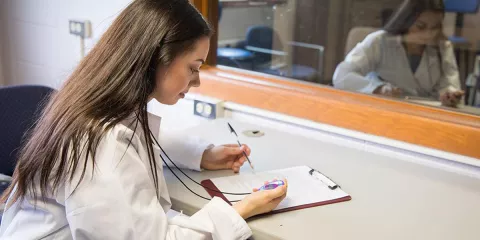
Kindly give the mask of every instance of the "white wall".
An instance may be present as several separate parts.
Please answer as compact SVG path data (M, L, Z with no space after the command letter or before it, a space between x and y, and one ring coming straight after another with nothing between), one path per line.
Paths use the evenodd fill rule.
M80 60L80 40L76 37L69 34L68 19L91 20L94 38L86 40L87 51L95 43L120 11L129 4L130 0L104 0L100 1L92 0L1 0L2 21L4 28L0 28L4 48L3 57L3 70L7 85L30 84L40 84L58 88Z
M4 66L4 61L3 59L5 55L4 52L4 35L5 35L3 30L5 25L6 19L6 10L5 12L6 1L0 1L0 86L4 86L5 85Z
M250 26L257 25L262 25L273 26L273 12L271 6L267 6L263 7L236 7L234 8L224 7L222 12L222 16L219 23L218 37L219 45L224 45L221 43L230 43L231 40L237 41L240 40L244 40L246 35L246 31Z
M0 86L4 86L5 84L5 80L3 72L3 60L2 55L3 57L2 50L2 41L0 37Z
M0 51L0 86L4 86L5 84L5 80L3 72L3 66L2 55ZM1 45L1 41L0 43Z

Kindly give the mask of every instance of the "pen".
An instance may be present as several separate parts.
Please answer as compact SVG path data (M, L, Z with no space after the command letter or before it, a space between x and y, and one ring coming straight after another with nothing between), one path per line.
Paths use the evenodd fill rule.
M231 123L227 123L229 127L231 133L232 133L236 136L238 145L241 147L242 147L242 144L239 142L237 133L236 132L230 124ZM254 169L254 168L251 162L251 161L245 151L243 151L243 154L246 158L249 163L249 164L253 171Z

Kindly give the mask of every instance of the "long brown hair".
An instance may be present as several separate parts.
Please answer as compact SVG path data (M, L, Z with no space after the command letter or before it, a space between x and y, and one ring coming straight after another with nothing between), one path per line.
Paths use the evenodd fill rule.
M92 161L94 166L97 147L104 134L129 116L135 115L135 123L144 131L143 135L147 144L150 168L155 186L158 187L157 164L154 157L152 137L149 133L147 114L147 103L151 94L155 88L155 73L158 65L168 66L178 56L192 49L196 41L202 37L211 37L212 28L188 0L136 0L123 10L96 45L75 70L57 94L53 95L23 148L19 156L12 183L2 196L3 203L14 190L11 203L22 199L30 193L36 200L39 193L43 201L48 193L54 193L63 181L72 181L75 172L82 171L77 187L83 179L88 161ZM40 193L35 189L40 186Z
M445 8L443 0L405 0L397 10L391 17L385 25L384 30L391 34L396 35L404 35L408 33L408 31L422 13L428 11L441 12L439 13L445 14Z
M424 12L430 11L442 13L445 16L445 7L444 0L405 0L389 20L383 29L390 34L395 35L406 35L411 27L417 20L420 15ZM443 32L443 24L442 22L439 33L437 37L437 45L433 46L436 51L438 59L442 63L440 66L440 72L443 77L444 74L444 65L449 64L445 61L448 59L444 58L445 53L446 55L444 46L448 39Z

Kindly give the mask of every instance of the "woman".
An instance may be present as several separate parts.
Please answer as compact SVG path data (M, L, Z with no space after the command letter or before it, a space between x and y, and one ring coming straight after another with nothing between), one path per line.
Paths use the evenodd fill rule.
M405 0L399 9L391 18L383 30L372 33L349 53L345 60L337 68L333 78L334 86L341 89L399 97L404 96L414 96L441 100L445 106L456 106L461 100L463 93L460 89L459 76L452 45L443 34L444 5L442 0Z
M0 232L1 236L10 239L246 239L252 234L244 219L271 211L286 195L286 186L269 191L256 191L232 207L216 197L192 217L179 216L167 221L166 213L171 205L164 177L157 138L160 120L147 113L147 103L153 98L164 104L174 104L188 92L189 88L199 86L199 68L205 60L208 52L211 28L188 0L135 0L122 12L85 59L81 63L57 94L52 97L20 155L11 186L2 197L8 199ZM248 147L234 147L230 145L210 147L200 141L180 139L171 155L173 160L193 169L233 169L236 173L244 162L242 151L250 152ZM175 139L166 139L168 145L173 145Z

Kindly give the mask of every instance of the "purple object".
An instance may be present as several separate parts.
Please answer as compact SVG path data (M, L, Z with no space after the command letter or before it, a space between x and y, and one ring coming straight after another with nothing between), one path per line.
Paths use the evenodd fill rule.
M260 190L271 190L277 188L277 187L285 185L284 181L280 180L276 180L271 182L270 182L265 185L263 185L263 186L258 189Z

